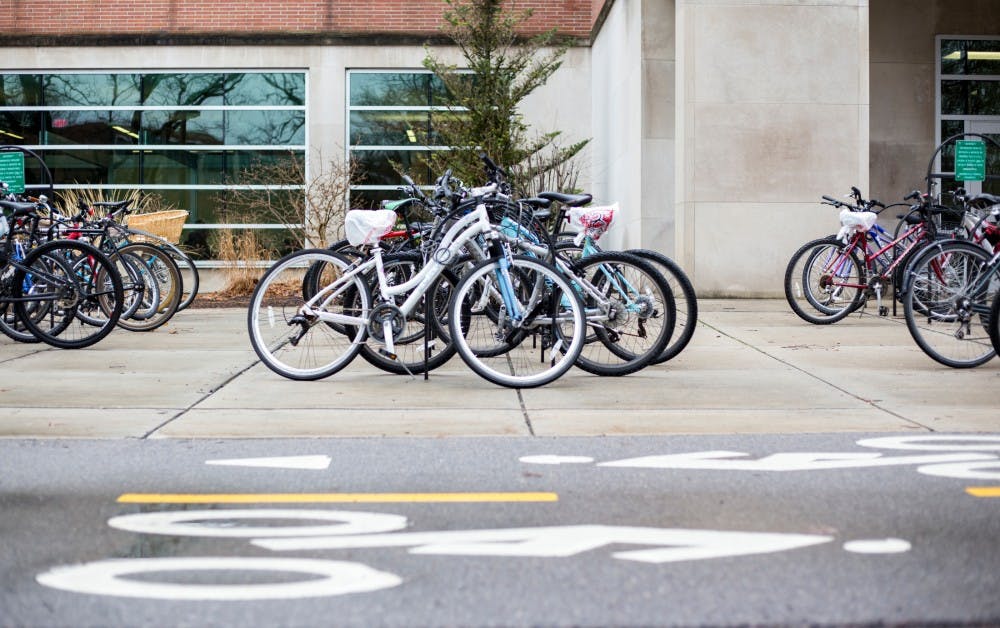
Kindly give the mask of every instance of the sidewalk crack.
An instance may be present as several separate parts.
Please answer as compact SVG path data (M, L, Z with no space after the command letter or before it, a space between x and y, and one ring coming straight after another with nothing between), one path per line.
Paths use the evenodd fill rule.
M157 432L186 414L232 382L255 366L260 363L259 358L244 368L231 375L218 385L208 391L192 403L141 436L139 440L149 439Z

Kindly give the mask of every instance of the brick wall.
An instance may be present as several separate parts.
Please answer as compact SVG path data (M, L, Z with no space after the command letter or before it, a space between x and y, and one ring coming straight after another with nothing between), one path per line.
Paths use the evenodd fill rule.
M0 31L13 34L57 36L120 35L213 35L295 34L356 35L372 34L429 35L437 33L447 6L443 0L0 0L0 13L4 19ZM526 32L538 32L557 26L561 34L582 38L589 38L595 12L595 0L516 0L511 2L515 8L534 8L534 15L525 25Z

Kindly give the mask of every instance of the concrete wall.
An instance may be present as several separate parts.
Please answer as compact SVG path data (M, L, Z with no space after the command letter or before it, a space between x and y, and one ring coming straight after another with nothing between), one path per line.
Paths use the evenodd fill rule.
M807 3L790 3L777 0L677 0L677 125L678 159L676 171L677 255L701 296L781 296L784 269L792 252L806 240L834 232L839 228L835 211L818 203L820 196L846 193L852 184L866 189L868 173L868 0L817 0Z
M870 0L871 42L871 195L884 201L897 202L912 189L926 189L925 177L929 159L935 148L935 67L937 51L935 39L937 35L1000 35L1000 0Z

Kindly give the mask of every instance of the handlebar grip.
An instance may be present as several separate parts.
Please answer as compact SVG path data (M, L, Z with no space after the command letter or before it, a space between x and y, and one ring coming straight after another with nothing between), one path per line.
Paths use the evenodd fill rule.
M841 204L841 201L825 195L823 195L822 198L824 200L834 204L837 205Z

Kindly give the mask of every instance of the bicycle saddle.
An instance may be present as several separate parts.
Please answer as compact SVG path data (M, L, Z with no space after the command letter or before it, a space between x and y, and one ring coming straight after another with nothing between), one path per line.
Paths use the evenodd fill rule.
M557 192L546 191L538 194L538 197L544 199L552 201L557 201L571 207L580 206L589 203L592 199L592 195L588 194L565 194Z

